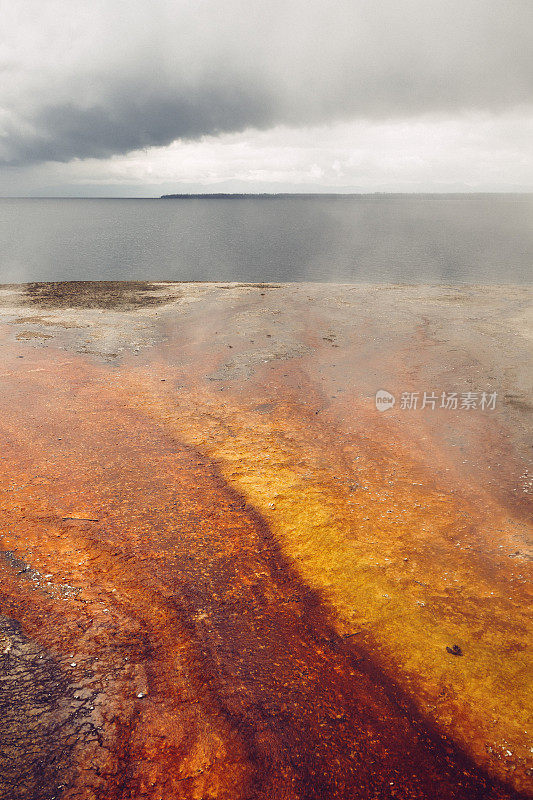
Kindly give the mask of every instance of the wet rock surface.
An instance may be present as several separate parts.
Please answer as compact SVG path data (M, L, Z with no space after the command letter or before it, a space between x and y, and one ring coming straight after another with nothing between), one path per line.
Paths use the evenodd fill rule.
M75 286L64 287L65 306L48 306L47 287L30 307L22 290L4 287L0 342L3 388L0 401L2 551L0 566L2 701L1 739L7 749L0 796L102 800L358 798L499 799L529 796L528 684L529 512L526 468L527 404L500 403L493 415L377 413L372 402L376 390L482 389L489 384L514 397L531 398L522 368L526 360L524 291L379 287L157 284L155 288L126 285L123 309L110 285L103 306L74 305ZM166 302L142 307L143 293L164 295ZM19 337L27 329L48 332L51 338ZM457 331L457 318L465 320L469 335Z
M26 637L18 623L0 616L0 797L6 800L51 800L61 795L63 778L69 764L70 754L76 734L76 723L74 719L73 698L66 678L53 658L35 642Z

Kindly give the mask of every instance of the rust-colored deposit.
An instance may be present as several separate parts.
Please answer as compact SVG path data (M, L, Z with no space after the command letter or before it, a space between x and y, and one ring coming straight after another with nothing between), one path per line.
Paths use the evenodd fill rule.
M0 290L1 559L0 564L0 795L3 800L165 800L462 799L508 800L531 795L531 586L529 442L531 405L527 293L514 287L446 288L312 285L101 284L15 285ZM498 392L495 409L400 408L403 392ZM377 412L373 395L383 387L399 398L392 410Z

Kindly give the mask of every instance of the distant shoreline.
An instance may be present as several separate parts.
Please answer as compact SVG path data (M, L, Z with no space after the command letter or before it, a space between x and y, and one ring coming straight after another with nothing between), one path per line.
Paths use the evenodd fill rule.
M0 201L27 200L125 200L135 200L188 199L295 199L358 199L362 200L383 199L394 199L477 198L499 198L506 197L516 199L533 197L533 192L521 192L501 191L497 192L387 192L352 193L344 192L333 193L329 192L306 192L222 193L207 192L203 193L174 193L170 194L145 196L129 195L40 195L0 196Z
M290 192L268 193L198 193L164 194L158 199L286 199L294 198L305 199L395 199L435 197L499 197L503 196L516 197L530 197L533 193L511 192L451 192L447 193L433 192L393 193L385 192L363 193L306 193Z

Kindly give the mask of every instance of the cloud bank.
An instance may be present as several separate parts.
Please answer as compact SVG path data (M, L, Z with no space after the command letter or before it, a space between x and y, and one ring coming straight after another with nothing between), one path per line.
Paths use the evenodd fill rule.
M102 159L148 148L254 129L326 125L351 120L380 123L389 120L432 116L445 118L477 112L500 114L532 104L533 62L530 38L533 27L533 1L524 0L337 0L333 3L322 0L224 0L16 0L0 0L0 164L21 167L42 162L68 162L74 159Z

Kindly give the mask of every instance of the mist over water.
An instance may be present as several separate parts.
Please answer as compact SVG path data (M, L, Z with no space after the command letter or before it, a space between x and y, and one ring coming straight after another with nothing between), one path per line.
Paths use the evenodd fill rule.
M0 199L0 282L81 280L290 281L321 281L399 283L530 283L533 263L533 195L502 195L423 195L334 198L294 197L219 199Z

